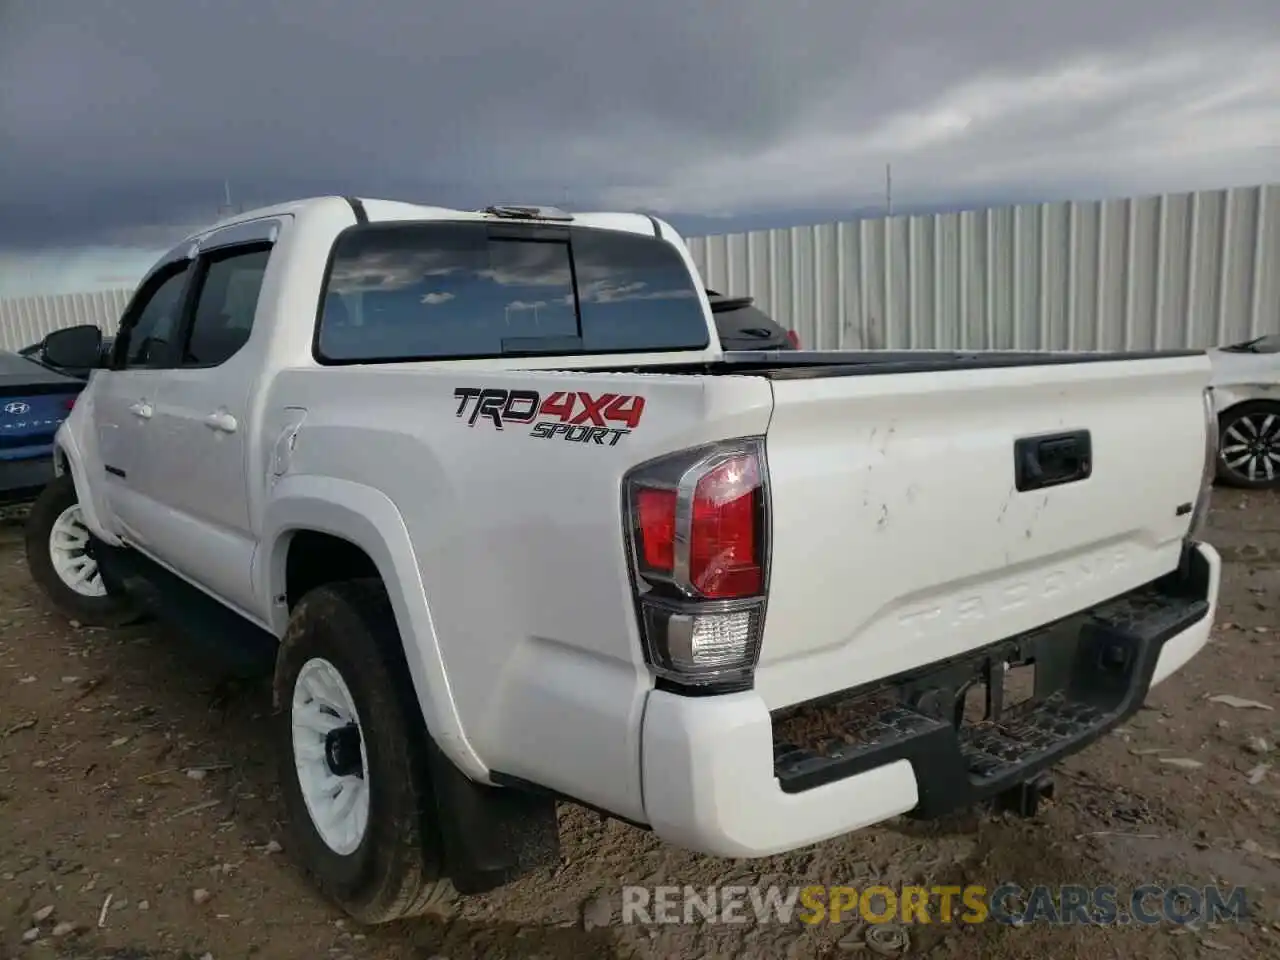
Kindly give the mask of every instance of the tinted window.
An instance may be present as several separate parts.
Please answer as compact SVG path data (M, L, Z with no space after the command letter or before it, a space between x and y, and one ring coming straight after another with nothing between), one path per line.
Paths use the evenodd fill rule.
M341 360L478 357L539 352L563 354L703 347L706 342L705 321L689 274L674 248L655 240L586 229L522 231L508 226L492 231L488 225L451 223L364 227L349 230L337 241L320 322L317 353L323 358Z
M243 347L250 335L270 250L259 247L222 254L207 264L196 303L193 322L183 359L184 365L217 365L228 359Z
M172 343L177 326L181 309L181 298L190 267L186 265L161 282L153 291L129 329L126 355L124 359L124 367L153 366L166 364L170 356L168 348Z
M755 306L747 306L734 309L714 312L714 317L722 344L732 343L734 349L749 349L766 347L787 349L791 347L786 331Z
M574 233L573 246L582 321L583 350L587 352L688 349L702 349L708 342L705 317L691 274L673 246L654 238L600 230L581 230Z

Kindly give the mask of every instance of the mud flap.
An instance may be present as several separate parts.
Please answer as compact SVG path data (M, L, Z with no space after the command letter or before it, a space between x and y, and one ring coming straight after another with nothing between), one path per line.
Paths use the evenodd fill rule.
M559 865L560 850L555 801L552 797L512 787L497 787L475 782L463 774L432 742L428 747L431 776L437 806L445 865L444 871L459 894L472 895L494 890L536 869Z

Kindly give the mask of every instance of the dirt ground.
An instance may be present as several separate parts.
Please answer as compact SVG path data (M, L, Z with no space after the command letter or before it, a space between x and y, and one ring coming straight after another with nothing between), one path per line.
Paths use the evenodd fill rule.
M1228 562L1217 626L1209 649L1156 691L1134 720L1059 769L1057 798L1030 821L978 812L936 824L901 820L794 854L754 862L714 860L667 847L645 833L569 806L560 809L564 863L496 894L469 900L449 919L427 919L362 931L315 897L290 864L263 722L269 708L265 684L221 679L217 668L155 624L116 632L80 628L46 612L25 569L18 516L0 524L0 957L149 958L416 958L811 958L877 955L850 924L618 924L621 885L656 885L963 884L1114 884L1125 898L1138 883L1242 885L1248 888L1251 918L1246 924L1070 927L1043 924L911 925L908 957L1280 957L1280 711L1208 700L1225 693L1280 709L1280 496L1217 492L1213 536Z

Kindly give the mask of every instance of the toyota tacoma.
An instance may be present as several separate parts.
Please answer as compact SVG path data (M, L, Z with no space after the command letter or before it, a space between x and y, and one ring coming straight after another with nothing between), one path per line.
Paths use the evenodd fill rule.
M1217 454L1210 363L1203 351L1136 354L909 351L724 350L705 287L680 236L659 218L511 205L470 211L331 196L250 211L189 237L156 263L124 313L117 338L56 436L56 479L33 511L27 542L31 573L65 615L104 626L158 614L223 647L267 650L274 665L273 734L295 857L325 894L365 923L408 915L558 862L556 803L569 800L639 826L676 845L722 857L760 857L807 846L902 815L928 818L981 802L1033 809L1053 764L1118 725L1207 642L1216 602L1221 560L1202 538ZM71 327L46 339L45 356L62 367L94 366L99 343L91 332Z

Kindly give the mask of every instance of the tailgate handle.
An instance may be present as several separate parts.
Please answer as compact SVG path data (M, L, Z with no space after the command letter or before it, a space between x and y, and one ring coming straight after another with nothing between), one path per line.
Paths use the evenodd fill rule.
M1018 439L1015 443L1015 483L1017 491L1028 491L1088 479L1092 470L1091 437L1088 429L1066 433Z

